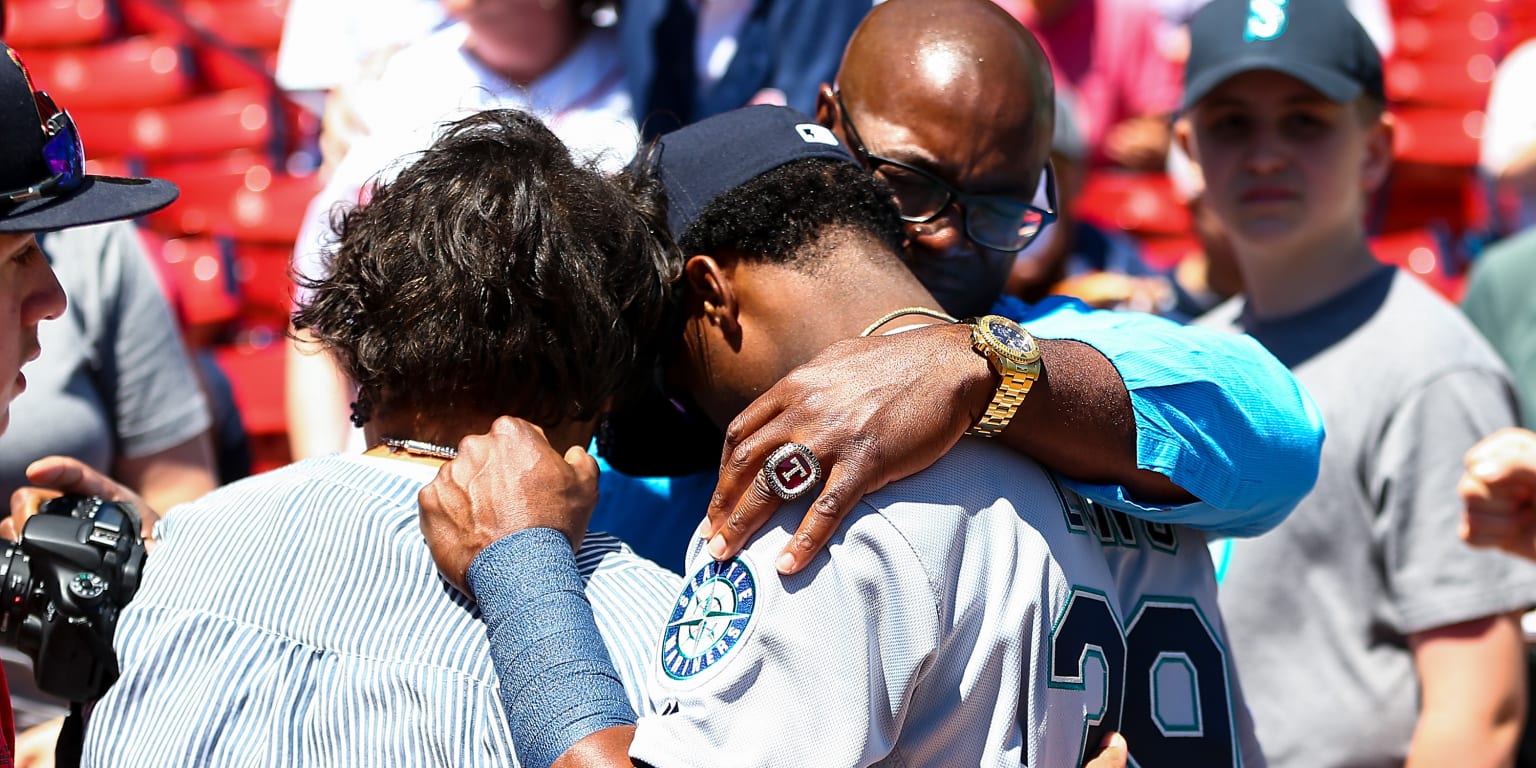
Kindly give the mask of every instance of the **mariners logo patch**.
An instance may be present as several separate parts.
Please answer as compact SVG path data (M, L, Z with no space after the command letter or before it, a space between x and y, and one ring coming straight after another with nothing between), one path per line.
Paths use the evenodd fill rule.
M753 571L742 558L736 558L726 562L710 562L698 570L684 587L668 620L661 642L661 663L668 676L676 680L688 680L702 673L721 661L744 639L757 603L757 592Z

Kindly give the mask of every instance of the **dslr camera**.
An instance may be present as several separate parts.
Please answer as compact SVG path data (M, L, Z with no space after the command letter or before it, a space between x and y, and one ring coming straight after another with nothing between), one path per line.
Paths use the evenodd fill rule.
M18 542L0 542L0 641L25 653L31 658L38 689L76 703L98 699L118 678L118 665L111 641L119 613L137 591L145 555L138 514L130 504L97 498L68 495L48 500L26 524Z

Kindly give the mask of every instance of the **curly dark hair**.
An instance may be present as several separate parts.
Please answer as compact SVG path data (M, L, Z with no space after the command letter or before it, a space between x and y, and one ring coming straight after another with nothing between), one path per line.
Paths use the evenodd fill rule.
M781 165L726 193L711 202L677 239L685 254L715 254L731 250L746 257L789 264L810 263L820 255L817 245L831 228L863 234L886 246L894 260L904 247L904 229L889 186L856 164L821 158L806 158Z
M293 314L294 327L311 331L332 354L376 413L406 412L429 417L466 412L516 415L545 426L594 416L649 362L676 262L653 184L644 175L608 179L590 166L575 162L562 142L534 116L513 110L491 110L449 124L438 140L390 181L376 188L369 202L337 216L338 242L327 256L329 276L294 278L312 292Z

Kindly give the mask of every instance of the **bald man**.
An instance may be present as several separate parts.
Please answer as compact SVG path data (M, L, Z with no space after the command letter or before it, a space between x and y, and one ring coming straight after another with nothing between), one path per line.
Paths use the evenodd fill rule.
M1054 87L1049 63L1038 41L1004 11L988 0L893 0L875 8L853 34L835 83L822 86L816 120L834 131L862 163L893 186L911 239L909 267L949 312L961 317L985 314L1001 294L1016 255L1050 219L1053 212L1042 184L1054 130Z

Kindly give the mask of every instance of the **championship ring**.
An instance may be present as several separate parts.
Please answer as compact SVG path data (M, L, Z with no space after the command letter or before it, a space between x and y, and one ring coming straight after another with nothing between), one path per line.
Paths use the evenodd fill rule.
M798 498L813 488L821 480L821 466L813 452L806 445L790 442L779 447L768 457L763 469L763 476L770 491L786 501Z

